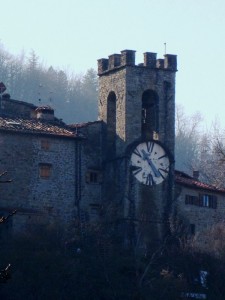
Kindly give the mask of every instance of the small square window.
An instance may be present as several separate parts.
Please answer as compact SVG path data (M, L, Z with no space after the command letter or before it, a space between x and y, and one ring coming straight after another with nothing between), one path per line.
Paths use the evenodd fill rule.
M189 231L191 235L195 235L195 229L196 231L195 224L190 224Z
M185 198L185 204L188 205L199 205L199 200L198 196L190 195L186 195Z
M92 203L88 206L90 206L90 213L92 217L98 217L100 213L100 208L101 208L99 204L96 204Z
M98 181L98 173L96 172L90 172L90 182L93 183L97 183Z
M41 141L41 149L46 151L50 150L50 141L45 139L44 139L42 140Z
M209 207L209 195L203 195L202 199L203 201L202 200L203 205L201 206L208 207Z
M46 179L50 178L51 174L52 165L50 164L39 164L39 174L40 178Z
M86 183L93 184L98 184L102 183L102 172L98 170L88 170L86 173Z

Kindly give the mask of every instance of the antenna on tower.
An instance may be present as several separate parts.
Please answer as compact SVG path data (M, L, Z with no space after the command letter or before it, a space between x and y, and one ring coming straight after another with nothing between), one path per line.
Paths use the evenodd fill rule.
M166 55L166 41L164 44L164 49Z
M54 91L50 91L49 94L49 99L48 97L49 103L52 103L53 101L53 96L52 98L53 92Z
M3 94L6 89L6 87L3 82L0 82L0 110L2 107L2 103L1 102Z

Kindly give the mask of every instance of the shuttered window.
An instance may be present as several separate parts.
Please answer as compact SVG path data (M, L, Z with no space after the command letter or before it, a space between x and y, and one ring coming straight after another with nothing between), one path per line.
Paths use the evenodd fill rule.
M216 209L217 207L217 196L206 194L199 194L198 196L188 195L185 196L185 204L188 205L193 205L198 206L211 208Z
M46 139L42 139L44 140L41 140L41 149L46 151L50 150L50 141Z
M46 164L43 163L39 164L39 174L40 178L47 179L51 177L51 175L52 165L50 164Z
M186 195L185 198L185 204L196 205L198 205L199 201L199 200L198 196L188 195Z
M203 194L199 194L200 204L200 206L211 208L217 208L217 197L213 195Z
M86 183L93 184L98 184L102 183L102 172L99 170L88 170L86 173Z

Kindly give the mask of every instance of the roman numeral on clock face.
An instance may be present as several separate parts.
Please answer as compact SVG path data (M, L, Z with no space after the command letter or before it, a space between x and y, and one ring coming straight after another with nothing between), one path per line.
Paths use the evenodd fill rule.
M163 155L159 157L158 158L159 161L161 159L168 156L165 154Z
M142 171L142 168L137 166L132 166L132 171L133 175L137 175L138 173Z
M141 158L142 158L142 156L138 149L137 148L132 152L135 154Z
M150 154L152 152L154 147L154 143L150 142L146 142L147 150Z
M146 176L146 180L145 184L148 185L154 185L155 183L151 174L148 174L147 178Z
M166 176L167 173L168 175L169 171L165 169L159 168L158 170L160 175L164 180Z

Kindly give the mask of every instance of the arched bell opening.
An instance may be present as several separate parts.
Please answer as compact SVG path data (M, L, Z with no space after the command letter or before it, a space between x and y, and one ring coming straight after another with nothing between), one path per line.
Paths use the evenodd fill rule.
M157 136L159 129L159 121L158 100L158 96L155 91L151 90L147 90L143 93L142 98L142 138L145 139L153 139L156 134Z
M107 151L108 155L114 157L116 154L116 95L113 91L109 93L107 100Z

